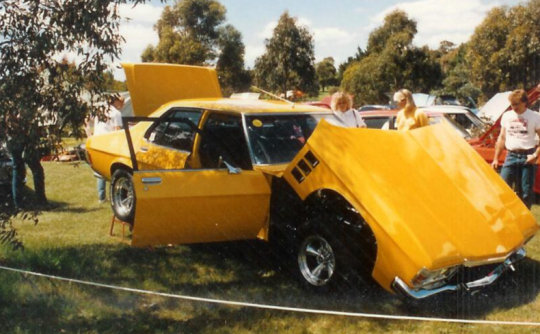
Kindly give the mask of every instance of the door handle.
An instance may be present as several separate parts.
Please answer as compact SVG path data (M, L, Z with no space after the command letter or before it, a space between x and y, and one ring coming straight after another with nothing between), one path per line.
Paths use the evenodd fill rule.
M144 146L142 146L141 148L140 146L140 151L144 153L148 152L149 148Z
M148 178L142 178L142 182L143 184L152 185L156 185L161 184L162 181L160 177L150 177Z

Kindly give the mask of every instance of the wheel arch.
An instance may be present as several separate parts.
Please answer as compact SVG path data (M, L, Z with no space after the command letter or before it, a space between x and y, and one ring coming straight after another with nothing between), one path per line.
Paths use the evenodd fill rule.
M119 161L120 162L116 162L111 165L110 172L111 178L112 176L116 170L121 169L123 169L129 172L129 173L133 173L133 171L132 167L127 165L123 162Z
M304 204L308 218L299 228L301 230L311 228L310 224L314 222L320 224L321 220L327 224L331 224L324 227L336 235L336 237L343 244L353 258L359 257L362 268L371 275L375 266L378 250L377 240L372 228L359 212L346 197L334 190L325 188L313 192L305 198Z

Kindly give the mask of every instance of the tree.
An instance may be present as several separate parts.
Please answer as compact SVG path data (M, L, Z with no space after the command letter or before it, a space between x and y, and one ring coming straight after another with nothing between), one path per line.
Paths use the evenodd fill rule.
M500 91L522 88L527 89L537 85L540 81L540 32L537 28L540 24L540 0L531 0L513 7L496 7L489 12L484 20L476 29L470 40L469 45L468 61L471 66L471 76L472 82L481 88L485 100Z
M333 86L337 85L337 71L335 67L335 60L331 57L327 57L320 62L316 64L316 71L320 87L324 91L327 86Z
M341 83L345 72L348 68L350 66L356 62L358 62L363 59L366 55L366 53L362 50L360 46L359 47L358 45L356 54L352 57L348 57L347 61L339 65L337 77L338 83Z
M443 86L441 89L434 91L434 95L450 95L454 96L467 105L469 102L469 97L476 101L481 94L481 90L472 83L470 79L470 65L467 58L469 48L468 44L462 44L457 47L451 42L443 41L438 51L441 55L440 60L441 67L444 74L444 78L442 82Z
M216 66L223 92L227 96L234 92L238 92L248 90L251 84L251 77L244 67L244 61L245 47L242 41L242 34L231 25L227 25L220 28L219 33L218 45L220 52Z
M226 8L215 0L183 0L177 2L172 6L165 7L160 18L154 27L159 37L159 43L155 46L149 45L143 52L140 59L144 62L159 62L190 65L216 65L224 95L228 95L233 92L247 89L250 85L250 78L244 67L244 61L245 47L242 41L242 34L231 25L223 25L226 19Z
M111 97L105 90L107 72L111 67L110 62L119 57L122 38L119 32L120 18L117 7L128 0L101 0L91 1L81 0L61 1L41 0L5 0L0 3L0 97L0 127L3 133L10 128L9 118L17 118L21 127L28 128L41 124L48 124L53 138L59 141L69 128L71 136L81 137L83 133L81 127L88 115L96 115L103 117L107 100ZM5 206L3 202L3 213L0 217L0 234L13 236L9 230L11 217L21 211L11 206ZM67 53L75 54L81 61L72 66L61 59L61 55ZM32 140L31 145L37 147L39 138L28 138L24 140ZM133 3L144 3L146 0L134 0Z
M386 16L382 27L376 29L370 34L366 51L360 61L356 62L345 71L341 87L355 96L355 103L360 104L387 103L391 94L398 89L405 88L414 91L429 92L440 85L442 74L436 55L427 46L421 47L415 47L412 43L416 30L416 22L408 17L404 11L396 10Z
M284 93L288 90L299 90L313 94L318 94L318 86L314 62L314 46L313 37L306 28L298 26L296 18L291 17L287 11L282 14L276 27L273 32L273 36L269 39L265 40L265 53L260 57L256 59L254 68L256 84L268 90Z
M216 58L217 54L216 48L219 35L219 27L225 20L226 8L215 0L184 0L176 2L173 6L165 6L160 18L154 27L158 34L159 42L154 48L150 45L143 51L142 60L148 61L192 65L204 65Z

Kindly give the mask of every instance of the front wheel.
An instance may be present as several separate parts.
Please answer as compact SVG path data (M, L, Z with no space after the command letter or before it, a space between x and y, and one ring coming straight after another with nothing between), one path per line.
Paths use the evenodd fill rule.
M114 213L117 218L124 222L133 223L135 214L135 208L136 200L132 175L129 171L122 169L117 169L113 174L111 180L110 194L111 204Z
M316 234L312 234L303 239L298 252L298 264L300 272L302 276L308 284L317 287L327 286L332 280L335 280L336 262L336 257L335 250L330 243L328 239L321 235Z

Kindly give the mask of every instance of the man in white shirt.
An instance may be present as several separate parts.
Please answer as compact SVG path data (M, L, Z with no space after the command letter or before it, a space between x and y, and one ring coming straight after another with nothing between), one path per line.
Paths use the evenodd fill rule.
M105 121L101 121L96 117L94 120L94 125L93 134L91 130L87 130L87 133L89 136L94 135L94 136L101 135L114 131L122 129L122 116L120 112L124 104L124 100L120 95L112 100L109 109L106 114L107 120ZM106 196L106 180L98 176L97 179L98 199L99 203L105 203L107 199Z
M495 155L492 164L493 169L498 167L498 159L504 148L507 148L507 155L501 170L501 177L508 183L510 187L514 186L519 196L528 208L530 209L534 199L533 189L536 171L536 162L540 153L540 149L536 147L536 134L540 135L540 114L534 112L528 108L529 101L525 90L515 90L510 94L509 99L512 109L503 115L501 121L501 131L495 147Z

